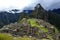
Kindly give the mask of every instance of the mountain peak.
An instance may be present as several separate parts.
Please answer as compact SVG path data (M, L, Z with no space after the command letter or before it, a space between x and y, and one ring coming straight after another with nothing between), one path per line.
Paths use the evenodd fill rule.
M39 9L43 9L43 10L45 9L41 6L40 2L39 4L37 4L35 8Z

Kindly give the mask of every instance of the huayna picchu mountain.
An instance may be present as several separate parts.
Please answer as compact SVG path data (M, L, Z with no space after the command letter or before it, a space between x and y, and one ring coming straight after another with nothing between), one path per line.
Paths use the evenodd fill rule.
M19 20L16 22L15 23L11 23L11 24L3 26L0 30L0 40L60 40L60 32L59 32L58 27L59 27L60 21L59 20L60 20L58 16L58 14L55 14L53 12L47 11L45 9L41 7L41 5L39 3L31 13L27 15L27 13L25 11L21 12ZM58 20L59 19L59 20ZM59 21L59 22L58 21ZM55 22L56 22L56 23ZM58 22L58 23L57 22ZM57 23L57 24L56 24Z

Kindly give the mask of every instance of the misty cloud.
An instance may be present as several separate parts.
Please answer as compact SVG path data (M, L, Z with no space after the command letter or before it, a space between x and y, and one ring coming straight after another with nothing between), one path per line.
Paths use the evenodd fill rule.
M60 8L60 0L0 0L0 10L5 10L18 9L22 10L25 9L31 9L29 8L33 9L36 5L36 4L40 3L41 4L43 8L48 9ZM56 4L56 5L55 6L55 4Z

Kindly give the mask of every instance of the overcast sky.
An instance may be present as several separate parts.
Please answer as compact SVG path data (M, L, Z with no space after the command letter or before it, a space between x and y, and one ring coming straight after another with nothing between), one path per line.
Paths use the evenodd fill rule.
M0 0L0 10L5 10L18 9L23 10L24 8L27 9L33 9L34 6L36 6L36 4L40 3L45 9L49 9L60 8L60 0Z

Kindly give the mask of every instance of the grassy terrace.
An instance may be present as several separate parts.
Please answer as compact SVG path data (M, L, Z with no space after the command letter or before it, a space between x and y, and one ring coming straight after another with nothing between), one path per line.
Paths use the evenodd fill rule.
M38 23L36 23L36 19L30 19L27 21L29 21L32 27L37 27L44 32L47 32L48 34L48 29ZM48 38L51 40L53 40L53 36L50 34L49 36L47 33ZM56 33L58 33L58 29L55 27L54 26L55 32ZM46 40L44 37L42 40Z
M39 39L32 37L25 36L23 37L14 37L9 34L4 33L6 34L4 34L0 33L0 40L39 40ZM48 40L44 38L42 39L40 40Z
M0 40L38 40L38 39L26 36L22 37L14 37L9 34L4 33L6 34L4 34L0 33Z
M29 37L29 36L23 36L23 37L14 37L11 34L7 34L7 33L0 33L0 40L41 40L33 37ZM36 22L36 19L29 19L27 20L30 23L31 27L36 27L43 31L43 32L48 33L49 32L49 30L43 26L39 24L38 22ZM47 34L48 37L50 40L54 40L53 37L51 34L49 35ZM55 28L55 33L58 33L58 31L57 28ZM44 38L42 40L48 40L46 38ZM24 21L25 22L24 20L22 22ZM39 33L38 33L39 34ZM40 36L40 35L39 35Z
M34 26L39 28L40 29L44 32L48 32L48 29L38 23L36 23L36 19L30 19L27 21L29 21L32 27L34 27Z
M32 37L25 36L23 37L14 37L9 34L4 33L6 34L0 33L0 40L39 40L39 39ZM42 40L48 40L44 38L43 38ZM51 38L50 36L51 40L54 40Z

